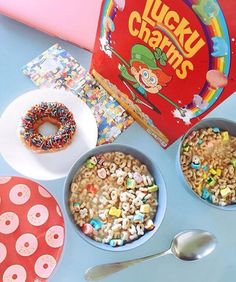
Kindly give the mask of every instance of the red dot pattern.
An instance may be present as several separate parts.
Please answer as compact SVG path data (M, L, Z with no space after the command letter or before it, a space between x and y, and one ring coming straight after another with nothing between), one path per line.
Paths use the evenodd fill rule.
M55 198L44 188L31 180L19 177L0 177L0 276L3 282L7 282L11 281L18 282L46 281L50 277L58 262L62 253L64 242L64 221L61 211ZM29 214L29 210L34 211Z

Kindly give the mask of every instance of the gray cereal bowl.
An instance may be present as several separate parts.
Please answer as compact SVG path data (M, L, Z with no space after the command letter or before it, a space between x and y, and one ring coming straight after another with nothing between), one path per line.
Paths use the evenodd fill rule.
M202 198L195 192L193 190L189 184L182 170L180 161L181 151L183 144L186 138L194 131L201 129L210 127L213 128L218 128L224 131L228 131L230 135L235 136L236 136L236 122L229 120L221 118L207 118L202 120L189 129L185 135L183 136L179 145L177 154L176 163L177 171L186 190L192 194L195 198L208 205L216 208L222 210L232 211L236 211L236 204L229 205L223 206L217 205L206 200Z
M160 171L158 167L144 154L140 151L132 147L115 143L111 144L99 146L89 151L79 158L74 164L71 168L65 182L64 189L64 203L67 216L74 229L85 241L98 248L109 251L125 251L133 249L143 244L151 238L158 230L163 220L165 214L167 202L167 197L165 183ZM113 247L107 244L101 243L94 240L84 234L76 224L70 211L69 206L69 200L70 186L74 177L79 169L85 162L89 158L95 155L102 154L106 152L113 152L118 151L128 154L130 154L139 160L147 166L149 171L154 178L156 183L159 187L158 196L158 209L155 217L153 221L156 227L153 230L149 231L142 236L136 240L126 244L122 246Z

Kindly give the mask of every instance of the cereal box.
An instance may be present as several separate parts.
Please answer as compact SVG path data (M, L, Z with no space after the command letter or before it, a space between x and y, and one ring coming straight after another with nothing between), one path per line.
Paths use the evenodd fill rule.
M104 0L98 27L94 54L92 60L91 72L97 80L162 146L166 148L185 132L236 90L235 76L236 70L236 60L235 56L236 46L235 40L236 34L236 22L233 18L236 10L236 1L232 0L175 0Z

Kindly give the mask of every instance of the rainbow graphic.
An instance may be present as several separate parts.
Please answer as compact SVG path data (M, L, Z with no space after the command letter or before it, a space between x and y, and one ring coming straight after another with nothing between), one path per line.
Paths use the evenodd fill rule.
M210 41L212 37L220 37L224 39L229 49L227 55L223 57L212 57L209 51L210 61L209 69L218 70L225 74L227 78L228 77L230 65L230 43L228 31L224 16L220 8L218 13L211 21L211 25L207 25L201 24L206 34L206 36ZM202 98L208 105L207 109L202 110L198 108L192 103L188 104L186 108L190 110L193 114L193 117L197 117L211 107L216 101L219 97L223 90L223 88L213 89L209 86L207 81L199 94ZM210 45L209 48L210 50Z
M230 65L230 43L228 31L224 16L219 6L219 10L216 16L211 19L211 25L206 25L199 19L208 41L209 53L209 70L217 70L225 74L226 77L228 77ZM207 80L199 93L192 93L197 94L201 97L203 102L208 106L203 109L199 108L192 102L182 108L188 111L188 120L197 117L203 113L211 107L216 101L219 97L223 90L223 88L213 89L209 86ZM213 43L211 39L213 37L219 37L223 38L227 45L229 49L227 55L222 57L214 57L210 54L213 50ZM115 0L105 0L102 16L102 19L105 17L110 17L113 21L117 13L118 9L115 3ZM167 29L168 28L161 24L157 28L159 29L169 37L170 37L173 42L177 48L184 57L189 56L185 52L180 44L171 31ZM106 30L102 20L100 30L100 38L106 38L108 44L110 45L111 41L111 31ZM191 10L193 3L196 4L196 0L184 0ZM216 0L212 0L212 1L218 5Z
M172 42L173 42L175 46L178 50L185 58L189 58L189 54L185 52L185 50L183 48L180 44L174 33L167 27L162 23L157 23L157 24L156 28L166 34L168 38L170 38Z
M103 19L106 17L108 17L113 21L117 13L118 9L113 0L106 0L104 4L103 10L101 23L100 30L100 38L106 38L108 41L109 44L111 40L111 31L107 32L103 23Z

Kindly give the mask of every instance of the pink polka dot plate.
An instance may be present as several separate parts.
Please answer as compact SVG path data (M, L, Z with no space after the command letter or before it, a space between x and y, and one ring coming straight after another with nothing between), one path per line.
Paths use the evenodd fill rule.
M53 196L44 188L31 180L19 177L0 177L0 276L3 282L41 282L46 281L50 277L56 266L59 260L63 250L65 230L64 229L64 220L59 205Z

